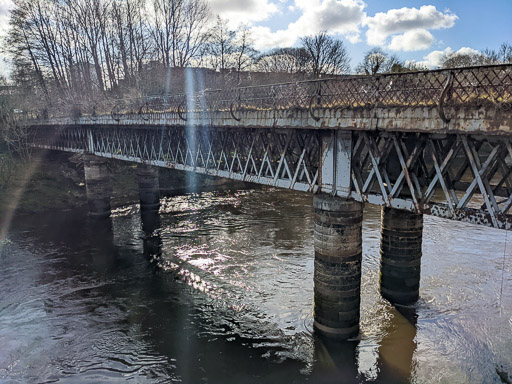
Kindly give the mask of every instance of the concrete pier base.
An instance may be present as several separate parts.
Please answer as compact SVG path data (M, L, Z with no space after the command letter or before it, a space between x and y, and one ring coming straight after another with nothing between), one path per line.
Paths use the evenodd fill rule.
M359 334L362 239L363 204L352 200L347 200L327 195L318 195L314 197L315 225L314 233L315 243L314 291L315 311L314 329L319 334L338 339L347 339Z
M112 190L110 180L106 159L101 158L93 155L87 154L84 158L84 168L87 198L89 210L89 214L94 217L109 217L111 212L110 198Z
M139 164L137 171L137 178L139 190L139 194L141 211L158 211L160 207L160 196L159 183L158 168L156 167L143 164Z
M423 215L413 213L406 211L389 208L382 208L381 219L381 270L380 283L381 295L392 303L401 304L408 304L416 301L419 296L420 273L422 249Z

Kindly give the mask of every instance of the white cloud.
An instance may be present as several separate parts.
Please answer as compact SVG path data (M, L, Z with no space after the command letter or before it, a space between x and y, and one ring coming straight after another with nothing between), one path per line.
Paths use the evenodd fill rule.
M264 50L276 47L283 47L292 45L301 37L315 34L324 30L331 34L339 34L344 36L353 43L359 41L360 30L360 26L366 16L364 11L366 4L360 0L295 0L294 10L300 10L302 14L297 21L290 23L286 29L280 30L273 32L267 27L258 26L252 28L253 35L256 49Z
M301 36L314 34L324 30L330 33L338 33L342 35L348 34L350 35L359 34L359 28L366 16L363 9L367 6L363 1L357 0L296 0L295 3L298 8L302 10L303 14L295 23L290 24L288 29Z
M12 0L0 0L0 44L5 36L8 28L9 20L9 11L13 5ZM4 75L4 76L8 75L8 66L2 54L0 57L0 75Z
M271 31L270 28L262 26L251 27L251 35L254 41L254 45L255 49L262 51L268 50L277 47L288 47L294 44L298 37L291 33L287 30L281 30L274 32Z
M442 51L438 50L430 52L429 54L423 57L424 61L419 62L419 64L424 65L428 68L435 68L440 66L445 55L453 53L453 50L449 47L446 48L446 49Z
M412 30L408 31L403 34L393 36L389 45L388 48L392 50L399 51L412 51L428 49L434 41L434 37L431 33L426 30L422 29Z
M380 46L397 51L414 51L427 49L434 43L435 39L430 30L449 28L453 26L458 17L449 11L439 12L434 5L426 5L418 8L409 8L393 9L376 14L372 17L367 17L365 12L366 4L363 0L297 0L287 8L302 12L301 16L295 21L289 24L286 29L272 31L265 26L252 27L256 48L261 50L292 45L301 37L308 35L312 35L324 30L331 34L339 34L354 44L360 40L361 26L368 26L366 34L368 44ZM217 1L228 1L226 0L213 0Z
M463 47L454 53L457 55L459 54L466 55L475 55L480 54L480 51L474 49L469 47Z
M278 8L276 4L271 1L267 0L210 0L210 4L212 11L228 21L231 26L238 26L239 24L246 23L263 21L273 14L278 13Z
M440 67L442 63L444 58L451 56L462 54L466 55L467 54L471 55L474 54L480 54L479 51L469 47L463 47L458 50L454 52L451 47L447 47L447 48L441 51L437 50L431 52L422 58L425 60L417 62L413 61L415 63L425 66L430 69L434 69Z
M419 8L409 8L393 9L389 10L385 13L381 12L372 17L367 17L362 24L368 26L368 30L366 34L368 45L386 46L390 36L392 36L389 48L395 50L419 50L428 48L432 43L435 40L428 30L433 30L451 28L455 23L458 17L448 11L442 12L438 11L434 5L426 5ZM415 41L421 42L416 49L412 44Z
M0 0L0 34L6 33L5 32L8 26L9 18L9 11L12 7L13 5L12 0Z

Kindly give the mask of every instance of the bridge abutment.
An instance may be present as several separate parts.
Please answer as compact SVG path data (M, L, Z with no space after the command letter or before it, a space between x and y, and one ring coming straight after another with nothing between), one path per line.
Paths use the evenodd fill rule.
M322 194L314 197L315 223L314 235L315 241L315 262L314 275L315 315L314 328L319 333L336 339L346 339L355 336L359 333L362 243L363 203Z
M158 211L160 207L160 194L159 183L158 168L156 167L144 164L139 164L137 171L137 178L139 191L139 195L141 211Z
M86 189L87 198L90 215L96 217L109 217L111 212L110 198L112 189L111 188L110 177L107 165L107 160L87 153L84 157L84 169Z
M380 264L381 266L380 283L381 295L392 303L401 304L406 304L414 302L419 298L420 273L422 249L423 215L396 209L383 207L381 215L381 244L380 248L381 258Z

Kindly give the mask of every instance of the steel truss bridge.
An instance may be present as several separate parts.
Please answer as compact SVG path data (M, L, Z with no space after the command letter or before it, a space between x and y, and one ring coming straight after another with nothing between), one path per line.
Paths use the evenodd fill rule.
M20 123L32 127L34 147L74 152L87 152L99 156L212 175L312 193L323 192L364 202L504 229L511 229L512 183L512 64L459 69L370 76L351 76L300 82L219 90L209 90L198 93L107 101L101 107L83 108L73 117L62 111L46 111L47 118L27 119Z

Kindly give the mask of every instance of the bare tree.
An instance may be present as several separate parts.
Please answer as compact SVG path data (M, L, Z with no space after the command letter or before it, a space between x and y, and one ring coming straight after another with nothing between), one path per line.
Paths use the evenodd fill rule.
M499 64L512 63L512 45L504 41L497 50L485 49L482 53L488 60L489 64Z
M403 62L395 55L390 56L383 51L379 48L374 48L366 53L361 63L357 66L355 70L357 74L374 75L380 73L388 73L393 71L393 67L395 72L400 70L404 68Z
M171 56L175 51L173 44L174 44L175 36L177 36L178 21L181 17L179 13L181 9L182 0L175 1L161 0L154 0L154 26L152 29L152 34L159 58L160 61L167 67L174 65L175 59Z
M5 148L6 155L0 157L0 169L6 172L10 172L10 165L13 157L17 157L23 160L29 160L31 155L32 149L30 142L30 132L27 127L19 123L19 119L17 119L17 114L21 113L19 99L24 96L17 93L9 93L9 85L4 77L0 77L0 149Z
M497 50L486 49L481 52L475 51L464 52L459 51L446 53L441 60L441 68L449 68L464 67L485 65L498 64L503 64L512 63L512 45L503 42Z
M48 95L48 86L43 71L43 63L39 56L34 37L36 33L34 30L34 24L31 20L31 9L30 4L24 1L16 0L11 15L9 33L6 40L7 44L5 50L12 55L15 67L14 74L14 78L26 83L30 82L31 78L36 78L41 88ZM32 77L29 68L32 66L34 73Z
M150 42L148 17L146 13L146 0L126 0L126 27L129 40L129 54L131 66L131 69L133 73L142 71L143 64L148 58L152 50L152 46Z
M395 56L392 56L391 59L393 63L389 72L394 73L399 73L419 71L425 71L429 69L424 65L413 62L406 63Z
M202 45L204 44L207 38L206 31L210 16L210 10L208 0L189 0L185 2L184 13L184 17L182 21L182 32L176 44L178 61L176 62L176 66L183 67L188 66L191 60L197 57L201 50Z
M148 59L152 48L149 35L150 31L147 21L146 6L146 0L126 0L122 2L113 2L111 7L112 21L112 26L115 32L114 42L114 46L118 51L116 57L120 61L122 69L122 75L120 75L118 80L124 79L127 84L133 85L137 77L137 73L142 71L144 62Z
M337 40L330 36L324 31L312 36L308 36L301 39L302 46L308 53L310 57L310 61L311 71L314 76L319 76L323 74L339 74L348 73L350 69L350 59L342 41Z
M238 72L245 70L251 67L257 52L252 45L253 43L248 25L242 25L236 30L229 29L227 21L217 16L216 24L208 31L208 38L204 47L204 51L202 58L207 67L217 70L234 70Z
M258 71L267 72L300 73L306 71L309 65L310 59L309 54L305 48L279 48L273 50L266 54L260 56L257 60L255 66Z
M234 66L238 72L245 70L251 67L258 52L253 48L253 40L248 26L244 24L238 28L234 42L235 46L235 51L233 54Z
M217 16L217 20L215 26L211 29L206 49L207 51L207 60L210 67L216 70L223 70L232 67L232 55L235 50L235 31L229 30L227 25L227 21Z
M471 52L469 53L453 53L447 54L442 58L441 63L441 68L448 68L467 67L474 66L491 64L492 62L489 58L480 52L476 53Z
M201 52L201 48L207 38L206 29L210 14L209 6L206 0L154 0L154 28L152 34L162 62L165 66L182 67L186 66Z

